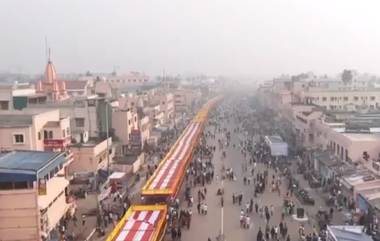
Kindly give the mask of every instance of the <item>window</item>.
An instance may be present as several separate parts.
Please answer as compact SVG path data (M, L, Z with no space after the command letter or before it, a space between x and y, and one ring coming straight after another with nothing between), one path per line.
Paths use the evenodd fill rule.
M131 120L128 120L128 125L131 125Z
M14 144L24 144L24 135L22 134L15 134L14 137Z
M66 131L64 130L62 130L62 137L65 138L66 136Z
M13 185L12 182L1 182L0 185L0 190L9 190L13 189Z
M344 97L344 101L348 101L348 97Z
M0 110L9 110L9 101L0 101Z
M38 140L41 140L41 132L38 132Z
M84 118L75 118L75 123L76 127L84 127Z
M375 96L371 96L370 99L372 101L373 101L377 98Z
M96 100L88 100L88 106L96 106Z
M66 129L67 136L71 135L70 134L70 128L68 126Z
M52 178L53 178L55 174L55 170L53 170L55 169L51 170L49 174L51 179Z
M322 101L326 101L328 99L326 97L322 97Z
M48 134L49 138L49 139L53 139L53 131L49 131L49 136Z
M354 101L358 101L359 99L359 97L355 96L354 97Z
M14 185L14 189L27 189L28 187L28 183L26 182L15 182Z

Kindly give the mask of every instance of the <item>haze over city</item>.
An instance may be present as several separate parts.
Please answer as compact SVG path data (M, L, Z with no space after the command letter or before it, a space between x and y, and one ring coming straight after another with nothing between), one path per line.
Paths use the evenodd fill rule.
M30 73L41 73L46 62L45 36L52 51L52 55L60 73L95 71L111 72L115 67L121 72L135 70L155 75L162 73L163 68L170 73L200 73L230 75L243 75L261 78L268 78L284 73L294 74L306 71L312 71L323 74L336 74L346 68L377 74L380 60L380 20L378 13L380 6L380 1L330 0L311 1L299 0L268 0L264 1L240 0L194 0L172 1L167 0L145 1L121 0L117 1L83 0L50 1L34 0L2 0L0 4L1 22L0 71Z
M0 0L0 241L290 241L380 241L380 0L57 0Z

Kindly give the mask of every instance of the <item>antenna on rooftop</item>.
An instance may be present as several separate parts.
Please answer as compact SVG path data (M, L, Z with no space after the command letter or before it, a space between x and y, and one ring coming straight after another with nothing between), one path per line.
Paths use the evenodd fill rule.
M51 60L51 50L49 47L48 52L48 61L50 64Z
M45 56L47 61L50 61L50 48L48 51L48 43L47 36L45 36Z

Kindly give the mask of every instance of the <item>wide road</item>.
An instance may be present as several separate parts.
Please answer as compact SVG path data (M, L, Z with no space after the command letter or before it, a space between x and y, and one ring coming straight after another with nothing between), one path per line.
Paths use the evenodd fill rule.
M207 191L206 202L208 206L208 215L198 215L196 207L198 187L192 189L192 193L194 200L194 205L192 209L193 215L190 230L182 229L182 240L187 241L207 241L209 237L214 241L221 230L221 218L222 214L220 202L220 197L216 195L217 189L221 187L221 169L223 162L226 168L232 167L237 177L237 181L231 181L225 180L224 183L225 196L224 194L223 228L225 236L225 240L237 241L244 240L255 240L260 226L264 233L266 221L254 212L250 215L251 219L251 227L248 229L241 229L239 220L241 208L244 208L246 203L252 199L261 206L274 206L274 214L270 221L270 226L279 225L281 217L283 201L283 196L279 196L277 192L270 192L269 188L266 189L265 193L260 195L256 198L253 197L253 184L249 185L244 185L243 180L244 176L249 177L248 173L243 171L242 165L246 162L238 147L238 143L245 138L242 134L234 133L233 129L238 126L238 123L231 122L229 123L222 123L222 127L226 127L230 130L232 139L230 147L226 150L227 156L224 160L222 157L222 150L218 149L217 140L225 138L223 133L217 133L215 140L211 139L207 140L209 144L217 146L213 161L215 167L216 175L220 176L217 181L215 177L211 185L206 185ZM285 217L285 221L287 225L291 240L299 240L298 234L298 230L300 223L291 217ZM243 193L243 199L242 206L232 205L232 193ZM313 220L304 222L306 234L312 231ZM266 167L262 164L258 164L255 173L264 171ZM286 191L285 186L287 182L283 181L282 186L281 195L285 195ZM318 198L315 206L323 206L322 201ZM269 183L274 172L272 169L269 169ZM187 208L187 203L182 203L183 209ZM171 240L170 235L167 235L167 240ZM234 149L232 144L237 145ZM295 203L300 203L296 199ZM315 215L314 211L311 215Z

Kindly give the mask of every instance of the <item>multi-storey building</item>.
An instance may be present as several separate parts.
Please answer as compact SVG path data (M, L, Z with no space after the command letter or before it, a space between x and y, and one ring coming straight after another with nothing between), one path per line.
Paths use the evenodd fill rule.
M97 171L101 169L106 170L112 161L115 154L114 148L112 144L112 138L105 139L93 138L87 141L75 143L69 146L70 151L73 155L73 160L68 167L68 171L69 175L73 175L76 173L97 173Z
M122 153L124 154L127 153L130 148L130 144L131 135L134 130L139 130L138 121L138 116L136 112L132 109L125 109L125 110L117 108L114 108L112 114L112 126L114 130L115 136L117 136L121 144Z
M44 110L30 110L26 109L23 111L16 111L0 112L0 150L32 150L41 151L46 150L61 151L65 150L67 146L71 141L71 136L70 119L67 117L64 118L60 117L60 111L56 109L48 111Z
M13 87L10 85L0 85L0 111L9 110L13 110L13 93L12 95Z
M200 92L197 92L193 90L187 89L178 89L173 91L174 95L174 104L175 112L179 114L182 113L189 113L190 111L194 106L196 101L200 99Z
M0 234L1 240L7 241L8 240L32 241L45 240L51 235L51 231L56 228L62 218L72 206L72 200L68 193L69 182L66 178L66 166L71 162L72 158L64 153L29 151L0 152Z
M91 95L93 96L81 97L76 98L71 101L55 103L35 104L31 105L26 109L31 109L35 110L42 109L44 110L49 109L60 109L61 116L62 118L66 117L70 117L70 123L73 135L81 134L86 133L90 138L105 137L107 130L107 123L110 131L112 128L112 108L110 104L106 98L97 96L98 95Z

